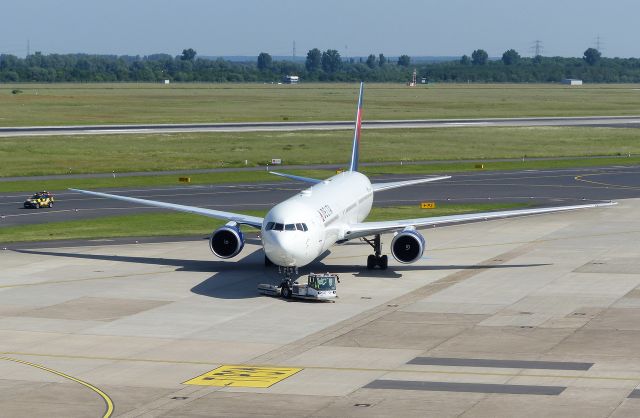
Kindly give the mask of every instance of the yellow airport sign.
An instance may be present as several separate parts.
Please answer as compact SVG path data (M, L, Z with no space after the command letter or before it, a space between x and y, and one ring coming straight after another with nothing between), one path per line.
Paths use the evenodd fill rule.
M189 177L180 177L179 180L180 182L184 182L189 183L191 182L191 178Z
M297 373L303 369L299 368L264 367L224 365L185 382L183 384L209 386L267 388Z
M476 164L475 167L477 169L484 169L484 164Z
M421 202L421 208L424 209L432 209L436 208L436 203L434 202Z

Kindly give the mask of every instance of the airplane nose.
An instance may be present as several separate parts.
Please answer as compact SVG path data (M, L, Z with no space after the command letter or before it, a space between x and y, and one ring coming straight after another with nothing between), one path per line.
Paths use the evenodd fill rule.
M263 245L265 253L272 262L278 265L287 267L302 266L308 263L306 255L306 247L303 242L299 242L300 240L295 237L296 232L289 233L280 231L266 231L263 235Z

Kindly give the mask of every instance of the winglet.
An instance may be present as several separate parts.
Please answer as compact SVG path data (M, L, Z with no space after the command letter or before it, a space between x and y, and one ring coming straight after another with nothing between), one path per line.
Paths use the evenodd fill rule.
M359 150L361 129L362 118L363 102L363 98L364 82L360 82L360 87L355 127L352 150L351 161L349 171L358 171Z

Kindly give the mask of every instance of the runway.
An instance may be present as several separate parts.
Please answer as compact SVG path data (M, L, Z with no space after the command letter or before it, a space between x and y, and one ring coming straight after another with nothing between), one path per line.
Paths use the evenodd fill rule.
M336 304L297 303L257 295L256 284L279 279L277 271L263 268L263 253L252 240L235 260L214 260L204 240L142 244L0 251L0 411L10 417L53 416L149 416L384 417L388 416L419 417L635 417L640 406L640 326L640 199L623 199L614 207L461 225L425 231L428 247L424 258L409 266L391 261L389 271L367 271L363 266L370 247L357 243L334 247L330 255L304 270L331 271L341 275ZM392 237L383 236L385 253ZM586 177L601 184L608 178Z
M614 200L640 197L640 167L616 166L580 169L542 170L458 173L448 180L382 192L376 195L374 202L375 206L417 205L423 201L462 203L495 202L521 202L544 205L572 204L587 201ZM236 184L119 189L107 189L106 192L142 198L229 211L266 210L308 186L302 183L286 181L268 183ZM67 191L57 191L55 206L51 209L45 208L38 210L22 209L22 203L29 194L13 193L0 193L0 227L92 218L103 216L154 211L158 209L132 205L111 200L94 198ZM373 180L379 182L411 178L406 176L384 176Z
M0 137L34 136L70 135L175 133L188 132L247 132L270 131L336 130L353 128L353 121L319 121L317 122L258 122L236 123L186 124L91 125L65 126L37 126L15 127L0 127ZM640 116L591 116L587 117L548 117L514 118L458 119L387 120L377 120L363 121L362 125L364 129L398 129L421 128L478 127L525 127L548 126L580 126L603 127L640 127Z

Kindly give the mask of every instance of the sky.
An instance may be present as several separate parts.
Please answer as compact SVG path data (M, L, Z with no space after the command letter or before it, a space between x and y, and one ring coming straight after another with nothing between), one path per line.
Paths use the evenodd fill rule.
M257 56L260 52L291 56L294 39L298 56L305 56L309 49L337 49L344 57L383 53L388 56L453 56L470 55L474 49L484 49L492 56L498 56L511 47L524 56L532 56L534 42L540 39L544 56L581 56L588 47L596 47L598 36L603 57L640 57L640 26L637 22L640 11L640 0L445 0L320 0L244 0L240 1L198 0L22 0L7 2L1 7L0 52L24 56L29 42L31 52L142 55L157 53L180 54L184 48L193 48L202 56Z

